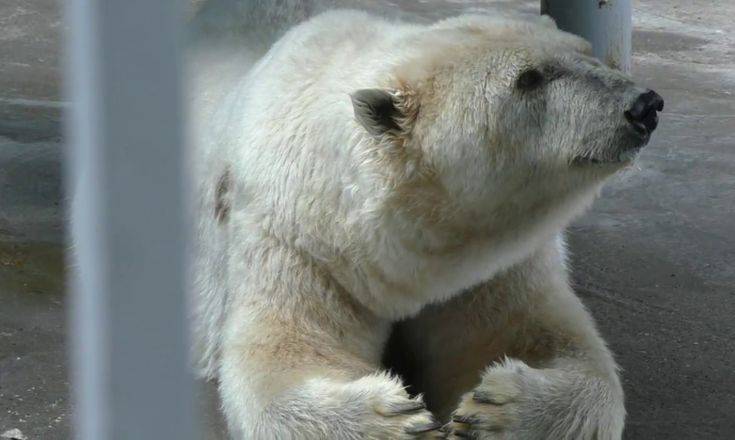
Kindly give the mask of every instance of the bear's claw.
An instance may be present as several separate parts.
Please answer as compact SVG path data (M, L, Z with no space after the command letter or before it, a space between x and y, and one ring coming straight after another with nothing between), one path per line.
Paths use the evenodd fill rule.
M395 416L414 413L422 410L426 409L426 405L421 401L410 401L408 402L391 406L385 416Z
M405 430L407 434L421 434L436 430L442 427L442 423L434 421L430 423L417 425L410 427Z
M472 399L476 402L481 404L502 405L506 404L508 401L500 399L498 397L486 392L476 391L473 395Z

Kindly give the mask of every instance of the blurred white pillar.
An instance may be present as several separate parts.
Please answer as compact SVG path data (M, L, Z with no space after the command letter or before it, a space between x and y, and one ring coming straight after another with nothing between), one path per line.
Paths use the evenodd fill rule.
M186 227L184 213L182 112L180 92L181 1L173 0L69 0L68 7L69 31L67 89L72 105L68 141L67 192L72 198L74 274L71 289L71 334L76 438L87 440L125 439L186 440L195 438L193 382L188 372L188 353L186 341L184 263Z
M632 9L630 0L541 0L541 14L550 15L556 22L560 29L579 35L586 39L592 44L594 55L603 62L626 73L630 71L631 61Z

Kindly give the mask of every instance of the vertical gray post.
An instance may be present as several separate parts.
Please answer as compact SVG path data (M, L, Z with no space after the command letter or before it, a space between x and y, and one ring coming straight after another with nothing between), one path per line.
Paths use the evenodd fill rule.
M71 310L72 361L75 407L75 438L87 440L130 439L181 440L195 439L193 383L188 372L188 352L186 342L184 276L186 226L184 222L182 112L180 94L180 0L71 0L67 9L70 28L67 86L72 105L67 162L67 191L72 200L73 272Z
M626 73L630 71L632 21L631 0L541 0L541 14L549 15L554 19L560 29L579 35L586 39L592 44L594 56L611 67L617 68Z

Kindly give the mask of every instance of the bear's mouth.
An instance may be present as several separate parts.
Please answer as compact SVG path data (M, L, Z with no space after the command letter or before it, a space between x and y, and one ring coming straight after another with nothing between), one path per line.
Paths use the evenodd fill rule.
M577 156L573 158L572 164L577 166L582 165L599 164L603 163L602 161L598 159L593 157L581 156Z
M572 160L572 166L587 166L624 165L633 161L648 143L651 137L649 132L642 133L628 126L621 132L619 132L618 140L607 147L600 150L584 152L574 157Z
M582 155L574 157L572 161L572 165L577 166L594 166L617 165L623 165L632 162L638 155L645 143L631 148L621 149L616 153L604 158L587 155Z

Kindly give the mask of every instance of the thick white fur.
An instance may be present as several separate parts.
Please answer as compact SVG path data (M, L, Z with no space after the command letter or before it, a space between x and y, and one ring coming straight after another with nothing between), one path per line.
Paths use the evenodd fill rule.
M193 171L196 177L197 240L193 276L197 362L204 376L218 380L225 414L234 439L315 438L357 439L412 438L435 417L445 419L451 411L473 423L452 422L447 429L489 439L615 439L621 436L624 414L622 392L613 360L586 310L568 286L561 230L590 204L604 179L626 162L579 165L577 158L617 159L620 147L629 141L622 113L635 90L629 80L586 57L587 44L541 20L537 22L482 16L458 17L427 26L387 21L361 12L333 10L292 28L271 48L246 48L216 66L206 45L192 55ZM402 114L396 129L375 137L357 122L349 96L366 87L389 92ZM420 363L415 385L426 394L429 409L419 408L422 397L409 397L399 377L384 372L380 359L393 324L403 319L398 329ZM517 91L514 81L523 70L547 62L563 71L542 93ZM477 403L472 396L483 396L494 403Z

